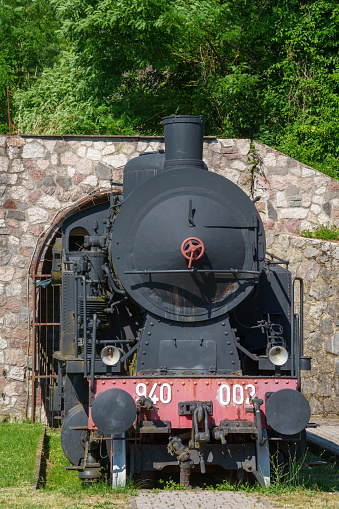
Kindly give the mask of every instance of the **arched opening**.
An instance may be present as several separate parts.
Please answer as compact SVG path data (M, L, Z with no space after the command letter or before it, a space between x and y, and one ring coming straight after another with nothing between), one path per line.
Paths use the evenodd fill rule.
M109 201L110 190L105 190L80 200L71 207L61 212L55 217L53 222L44 235L40 238L30 266L30 275L33 283L30 291L33 313L31 336L32 350L32 386L31 409L31 421L35 420L36 416L41 420L51 425L58 409L58 403L61 397L57 392L57 362L53 355L58 349L60 332L60 287L51 284L52 262L52 248L56 239L61 237L63 221L75 213L98 204ZM76 251L81 250L84 242L84 236L89 234L84 228L75 228L72 232L69 249ZM120 190L113 189L113 194L121 194Z
M83 247L84 243L84 237L88 235L89 235L86 229L81 227L75 227L71 232L69 238L69 245L68 247L69 251L81 251Z

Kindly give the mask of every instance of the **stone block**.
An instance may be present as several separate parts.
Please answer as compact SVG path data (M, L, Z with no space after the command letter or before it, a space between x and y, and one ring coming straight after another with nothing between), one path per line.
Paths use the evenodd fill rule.
M326 340L324 346L326 351L330 353L338 356L339 354L339 331L337 331L333 336Z
M242 156L246 156L249 153L250 149L250 140L242 139L238 140L236 140L236 145L239 151Z
M27 339L27 336L28 332L27 328L23 327L23 324L21 324L21 326L16 328L13 333L13 338L14 338L21 341ZM26 309L27 311L27 308Z
M3 204L3 208L6 209L10 209L14 210L17 209L17 206L14 200L10 199L6 200L5 201Z
M21 305L20 301L17 299L10 299L7 303L5 307L5 309L11 312L12 313L17 313L20 311Z
M324 398L323 402L324 408L324 412L325 414L329 414L329 417L332 418L338 415L339 409L339 398Z
M319 381L318 394L321 396L325 396L323 397L330 396L332 393L332 381L330 376L326 374L324 374L319 377Z
M7 141L7 146L16 147L22 147L26 143L25 139L19 136L15 137L9 137Z
M99 150L96 150L92 148L89 148L87 151L87 158L93 161L99 161L101 158L101 154Z
M11 165L9 171L10 173L15 174L25 171L25 168L22 161L19 159L14 159L11 163Z
M213 152L221 153L221 149L222 147L221 143L217 140L215 140L209 144L209 149Z
M319 400L314 397L312 397L309 402L311 410L311 414L314 415L321 415L323 411L323 406L319 401Z
M331 179L331 180L328 186L328 190L331 191L339 191L339 181L334 179Z
M231 164L230 162L230 167L239 171L243 171L247 170L247 165L241 160L234 160Z
M326 303L321 301L317 302L313 302L310 307L309 310L309 316L313 317L315 319L319 319L322 315L326 309Z
M9 161L7 157L0 157L0 172L7 172L9 163Z
M114 168L119 168L124 166L127 162L127 158L126 154L119 153L112 155L103 157L103 163L104 163ZM137 145L139 146L140 141Z
M75 175L73 180L75 185L76 185L83 181L86 177L86 175L85 175L78 173Z
M332 207L330 202L326 201L328 202L325 202L322 206L323 209L325 213L329 216L331 216Z
M282 191L286 189L287 185L286 179L282 178L284 177L272 175L270 178L271 182L271 189L278 191Z
M22 151L22 157L25 159L30 159L43 158L45 154L45 148L39 143L35 141L33 141L33 142L25 144Z
M86 155L87 148L84 146L80 146L77 151L78 156L81 157L85 157Z
M92 173L93 166L93 162L91 160L85 159L81 159L75 164L76 172L83 175L88 175Z
M302 177L316 177L317 175L317 171L311 168L306 166L302 166L301 168L302 172Z
M316 394L318 390L318 383L317 378L313 376L314 377L308 377L303 380L303 384L302 391L305 396L309 395Z
M43 223L47 222L49 217L48 211L42 208L38 207L31 207L27 209L28 218L30 223L32 224L36 224Z
M116 148L112 142L111 144L107 145L102 151L102 156L110 155L114 153L116 150Z
M137 153L137 143L135 142L133 142L129 141L131 142L126 142L124 143L122 148L122 152L131 158L133 154L134 155L136 156L140 155ZM158 150L159 149L159 145L157 142L157 148L154 150Z
M98 182L97 176L91 175L89 176L88 176L81 182L85 185L93 187L96 187Z
M314 247L310 246L309 246L305 249L304 254L304 255L306 258L310 258L315 257L319 255L319 250Z
M8 297L12 297L21 295L22 289L22 285L19 283L13 283L11 284L6 286L6 294ZM30 254L29 252L28 254Z
M18 382L9 382L5 384L2 391L5 396L19 396L22 392L22 384Z
M273 206L271 202L268 202L267 206L268 218L276 222L278 218L277 212L276 211Z
M15 271L14 267L6 266L0 266L0 281L7 282L11 281L13 278Z
M53 152L54 149L56 145L56 141L52 140L44 140L44 145L49 152Z
M310 259L301 265L300 270L300 274L298 274L306 280L311 282L316 280L320 270L320 267L318 263L314 259Z
M37 203L38 206L43 208L46 209L53 209L57 210L60 209L61 205L59 200L54 196L46 195L42 196L41 196Z
M67 172L68 176L72 178L75 174L76 173L76 169L74 167L68 166L67 168Z
M78 155L70 151L65 151L67 152L63 152L60 156L60 161L62 165L68 165L73 166L77 164L79 160L79 159Z
M21 349L19 348L7 348L5 351L5 360L6 364L13 366L24 367L26 362L25 357Z
M140 152L145 152L147 150L148 144L148 143L140 141L137 144L137 151ZM111 165L114 166L114 164ZM108 164L110 164L109 162Z
M235 142L235 140L233 139L221 139L219 140L222 146L226 148L227 147L229 147L234 146ZM213 142L209 142L209 146L211 143Z
M95 170L95 172L100 179L110 179L112 175L112 171L111 168L100 162L96 165Z
M2 332L0 336L0 350L2 350L6 348L8 343L6 338L4 338L4 332L2 329Z
M45 159L38 159L36 162L40 170L45 171L48 167L50 163L50 161Z
M25 378L25 368L23 367L11 367L9 370L8 375L8 379L16 380L19 381L23 381Z
M56 180L59 185L65 190L67 191L71 186L72 184L71 178L67 177L58 177Z

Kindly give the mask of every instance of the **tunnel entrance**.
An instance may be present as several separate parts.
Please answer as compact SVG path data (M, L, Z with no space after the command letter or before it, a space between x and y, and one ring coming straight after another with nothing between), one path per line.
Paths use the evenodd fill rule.
M30 283L29 294L32 311L31 332L30 340L32 345L31 355L32 359L31 392L31 422L38 420L51 426L58 415L58 403L59 397L57 393L58 387L58 368L57 361L52 354L59 349L60 325L60 286L50 284L52 280L51 274L52 268L52 248L56 239L61 237L63 221L75 213L98 204L109 201L110 190L105 190L84 198L66 210L59 213L43 236L39 240L30 268Z

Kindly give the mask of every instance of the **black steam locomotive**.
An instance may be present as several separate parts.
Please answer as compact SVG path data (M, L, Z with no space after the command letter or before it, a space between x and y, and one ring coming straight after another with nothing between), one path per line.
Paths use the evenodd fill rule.
M287 262L266 252L264 229L255 205L241 189L229 180L209 171L202 159L204 119L193 116L175 116L163 118L166 151L145 153L127 163L124 171L123 194L111 194L109 201L76 213L64 221L62 235L53 246L53 284L61 285L61 325L60 348L54 355L59 364L58 387L54 408L60 410L63 422L61 439L64 452L83 481L93 481L104 475L115 486L134 474L146 480L159 471L180 472L180 482L188 487L191 472L237 471L238 478L253 474L263 486L270 480L270 452L276 447L280 463L286 462L290 453L300 455L310 414L308 402L300 392L300 369L310 369L310 359L302 355L302 282L298 277L292 281ZM294 305L296 280L298 285L298 313Z

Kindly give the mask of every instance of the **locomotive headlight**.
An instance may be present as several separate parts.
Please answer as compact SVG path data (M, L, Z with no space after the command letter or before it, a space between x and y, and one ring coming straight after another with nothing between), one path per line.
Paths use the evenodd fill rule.
M269 360L276 366L281 366L285 364L287 362L288 358L288 353L286 349L282 346L278 345L272 347L269 351L268 356Z
M105 347L101 350L101 359L103 363L107 366L115 366L119 361L121 357L122 353L121 349L115 347L115 346L110 345Z

